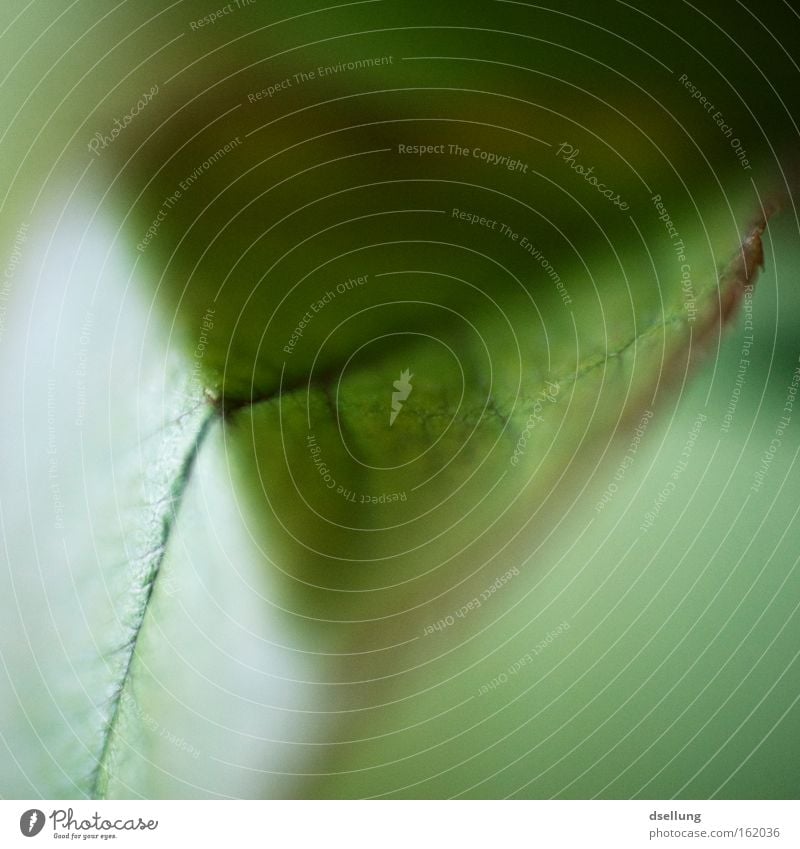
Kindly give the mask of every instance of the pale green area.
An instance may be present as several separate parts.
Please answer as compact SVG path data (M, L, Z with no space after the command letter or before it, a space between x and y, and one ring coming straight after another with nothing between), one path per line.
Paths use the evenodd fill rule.
M767 271L755 294L752 360L727 433L719 427L736 381L745 320L716 348L717 278L755 221L784 188L797 137L797 69L745 8L710 2L703 9L731 30L731 39L698 13L576 2L552 12L519 4L384 2L326 11L304 2L259 3L197 32L188 24L210 10L203 5L90 1L55 15L49 3L2 11L2 229L2 428L0 438L3 604L0 795L29 797L124 796L792 796L797 786L796 420L792 419L757 495L748 491L777 425L797 360L797 222L789 209L766 246ZM300 83L252 102L247 95L320 65L391 54L392 63ZM657 413L619 488L598 516L594 510L647 406ZM566 139L631 208L621 211L554 152ZM672 474L699 411L709 417L652 528L639 527ZM746 143L753 170L743 168L723 130L677 80L684 73ZM96 157L87 147L156 84L160 91ZM559 627L558 636L502 686L479 692ZM512 157L514 170L451 153L450 144ZM389 422L393 384L408 369L413 386L394 424ZM683 260L650 198L660 194L686 250ZM763 22L790 42L796 20L768 9ZM399 145L447 145L447 154L401 155ZM505 225L518 236L454 216L454 208ZM696 323L680 278L690 265ZM215 417L192 460L193 441L208 416ZM711 349L698 372L698 348Z

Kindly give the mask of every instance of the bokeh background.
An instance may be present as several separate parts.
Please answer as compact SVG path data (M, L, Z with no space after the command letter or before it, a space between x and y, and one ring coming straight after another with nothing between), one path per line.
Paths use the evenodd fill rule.
M800 782L799 375L800 239L795 205L800 21L791 4L609 2L276 2L34 1L0 8L0 703L0 795L7 798L513 797L518 798L796 798ZM313 433L337 480L355 493L418 493L402 502L364 506L329 493L310 457L307 437ZM468 156L401 157L397 146L444 142L509 155L528 170L492 166ZM489 227L457 219L454 208L508 223L540 247L565 286L566 299L541 261ZM631 207L623 214L554 151L566 140ZM726 274L759 221L774 212L763 238L763 270L758 277ZM371 278L324 307L290 355L284 347L309 306L342 280ZM669 235L651 199L660 193L686 245L693 286L689 302ZM561 389L529 436L519 470L509 460L549 378ZM395 425L388 422L393 382L406 367L414 372L412 391ZM390 55L391 62L295 80L298 72ZM714 107L708 111L679 79L683 73Z

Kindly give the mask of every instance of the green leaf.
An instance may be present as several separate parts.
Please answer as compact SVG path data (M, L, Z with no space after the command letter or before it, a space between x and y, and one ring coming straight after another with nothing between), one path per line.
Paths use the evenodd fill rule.
M556 11L519 4L366 3L324 10L305 3L259 4L197 27L203 12L148 2L116 9L97 1L66 10L53 28L30 14L13 24L21 47L3 95L6 161L20 164L3 185L6 256L16 257L4 345L3 391L16 415L3 422L5 478L25 482L25 501L5 481L0 494L14 632L28 637L1 645L9 686L3 693L14 763L0 787L5 796L287 796L330 791L315 782L350 755L361 721L401 701L425 626L451 617L456 598L478 597L501 576L542 567L530 553L551 536L594 468L616 450L612 440L684 382L704 353L712 352L763 259L761 237L772 210L787 194L787 153L795 136L784 58L767 50L743 13L731 24L758 44L762 65L747 64L711 20L697 14L669 25L623 5L603 12L584 2ZM46 73L33 60L58 46L61 59Z

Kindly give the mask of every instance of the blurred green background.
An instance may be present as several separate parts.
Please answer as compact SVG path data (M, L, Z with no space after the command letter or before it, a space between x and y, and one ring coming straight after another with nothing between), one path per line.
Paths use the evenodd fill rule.
M800 366L796 176L799 20L788 5L638 3L368 2L343 6L258 0L197 25L220 7L204 2L84 2L57 7L42 1L0 9L1 174L0 416L0 795L7 797L247 797L794 798L799 781L798 408L787 400ZM776 198L784 207L764 236L765 269L720 343L720 273ZM357 491L418 493L402 503L358 508L322 488L305 440L313 430L339 481ZM511 155L530 167L525 175L469 158L403 158L397 145L443 141ZM544 249L568 291L567 304L539 261L493 230L452 217L454 207L506 222ZM700 320L689 325L673 246L651 200L660 193L686 243ZM338 282L365 273L372 283L330 303L288 358L283 349L309 304ZM547 378L564 382L516 473L508 461ZM567 139L632 208L623 214L553 152ZM252 100L247 96L315 67L391 54L390 64L335 73ZM741 138L753 168L745 168L718 122L678 80L686 74ZM407 367L415 373L414 391L392 430L387 421L393 380ZM160 91L98 154L88 146L155 85Z

